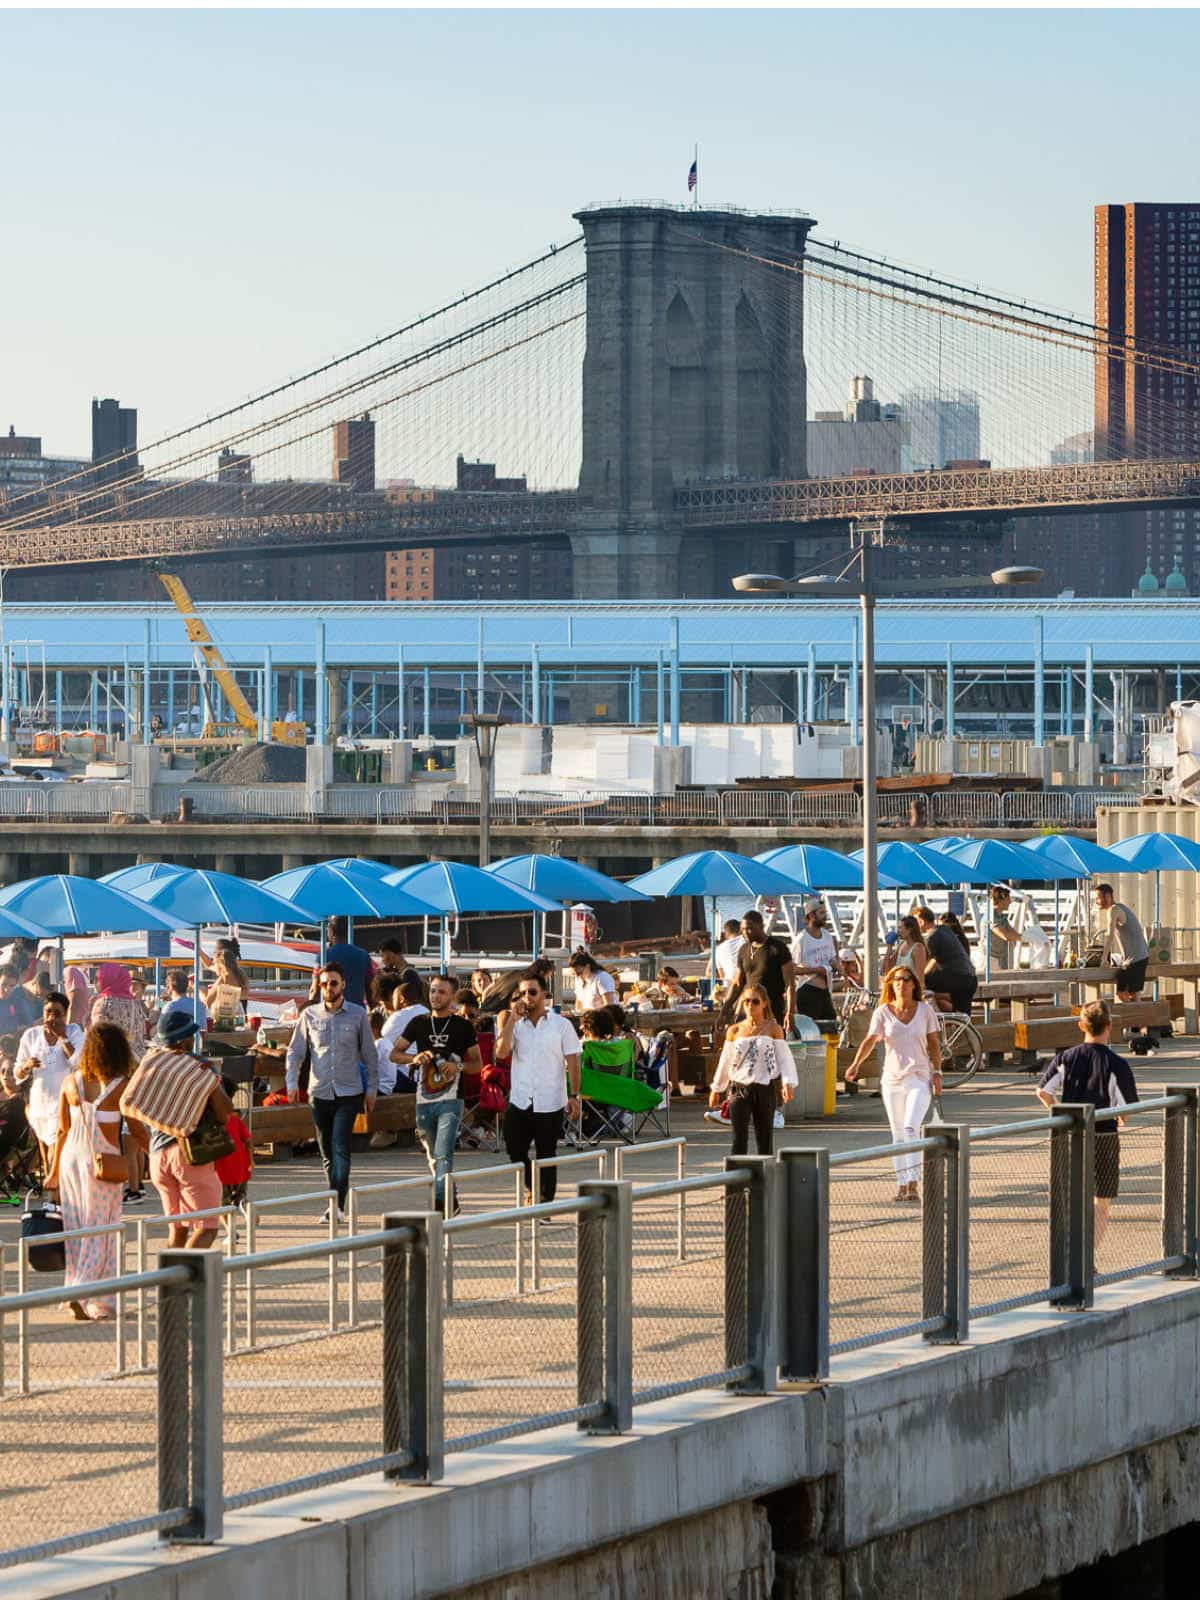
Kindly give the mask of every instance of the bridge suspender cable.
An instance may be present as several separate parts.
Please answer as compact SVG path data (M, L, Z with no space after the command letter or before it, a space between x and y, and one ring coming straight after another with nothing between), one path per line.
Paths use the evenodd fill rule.
M541 255L475 289L465 292L436 310L427 313L344 354L174 432L162 436L133 450L108 458L103 465L110 469L139 455L162 447L261 404L387 344L479 299L541 265L557 258L584 241L580 233L562 245L553 247ZM60 489L75 481L91 479L94 467L87 468L46 485L45 489ZM44 488L13 497L11 504L41 495ZM204 453L222 446L219 440L216 445L206 444ZM174 462L155 469L167 470ZM0 526L9 527L9 518Z

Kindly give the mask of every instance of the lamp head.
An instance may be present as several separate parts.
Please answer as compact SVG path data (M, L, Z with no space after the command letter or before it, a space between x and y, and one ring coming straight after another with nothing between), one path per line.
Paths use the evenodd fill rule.
M997 586L1012 586L1038 583L1045 578L1045 570L1038 567L1026 565L1013 565L994 570L990 575L992 583Z
M765 593L780 592L787 589L790 581L779 575L760 573L747 573L736 576L732 579L732 586L737 592L754 593Z

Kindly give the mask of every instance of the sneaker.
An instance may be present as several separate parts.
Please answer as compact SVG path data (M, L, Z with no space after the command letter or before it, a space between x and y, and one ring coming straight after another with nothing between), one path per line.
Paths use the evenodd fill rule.
M784 1116L781 1110L776 1109L773 1115L773 1128L777 1130L782 1129L786 1126Z
M138 1205L144 1203L145 1197L144 1190L140 1189L136 1190L126 1188L123 1193L123 1203L126 1205Z
M398 1139L398 1133L381 1131L371 1135L369 1141L369 1149L380 1150L390 1148L396 1144Z
M333 1209L333 1204L331 1201L320 1215L319 1220L324 1223L328 1223L330 1219L330 1215ZM341 1224L345 1224L348 1220L347 1213L338 1207L337 1212L337 1221Z
M704 1119L720 1124L724 1123L728 1120L723 1112L723 1108L709 1108L704 1111L703 1115Z

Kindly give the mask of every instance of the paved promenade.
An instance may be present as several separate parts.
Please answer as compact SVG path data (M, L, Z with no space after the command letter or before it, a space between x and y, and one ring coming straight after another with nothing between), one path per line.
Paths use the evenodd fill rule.
M62 1310L30 1315L26 1342L27 1394L18 1392L21 1369L16 1318L3 1329L5 1392L0 1414L3 1549L149 1513L155 1510L155 1347L152 1297L148 1296L140 1329L137 1304L124 1307L124 1375L117 1375L115 1325L73 1323ZM375 1455L381 1448L380 1397L381 1351L378 1254L360 1254L354 1285L344 1256L332 1278L325 1262L260 1272L255 1285L254 1350L250 1350L245 1276L234 1276L225 1376L226 1494L235 1495ZM446 1434L454 1438L575 1405L574 1222L567 1220L523 1230L518 1291L517 1231L511 1223L470 1232L455 1241L445 1326ZM641 1391L723 1368L724 1254L723 1199L715 1192L689 1197L682 1225L674 1198L635 1206L634 1386ZM831 1193L831 1338L839 1342L920 1318L921 1248L920 1210L896 1205L889 1158L836 1170ZM972 1301L977 1306L1035 1290L1046 1282L1048 1140L1033 1133L973 1148L971 1257ZM1096 1256L1100 1274L1158 1256L1161 1126L1157 1116L1122 1136L1122 1184L1109 1233ZM946 1121L1009 1122L1039 1115L1030 1075L1007 1073L984 1076L943 1101ZM834 1152L878 1145L888 1138L881 1100L863 1094L840 1102L835 1120L787 1128L779 1145L822 1145ZM678 1101L672 1131L688 1137L688 1175L720 1170L729 1132L703 1120L699 1101ZM460 1186L465 1215L512 1204L513 1174L488 1175L505 1157L462 1151L459 1169L485 1169ZM286 1211L262 1214L258 1250L327 1237L316 1197ZM323 1175L316 1157L262 1164L251 1191L258 1200L319 1190ZM1144 1091L1200 1080L1196 1041L1177 1041L1135 1067ZM414 1149L355 1153L354 1178L359 1185L421 1175L424 1161ZM641 1183L675 1176L675 1151L633 1157L627 1174ZM374 1224L381 1210L424 1208L416 1189L364 1199L360 1228ZM597 1171L587 1163L563 1168L560 1196ZM0 1216L0 1243L12 1246L19 1218ZM10 1247L7 1289L16 1288ZM146 1228L157 1248L164 1230ZM31 1286L57 1282L31 1274Z

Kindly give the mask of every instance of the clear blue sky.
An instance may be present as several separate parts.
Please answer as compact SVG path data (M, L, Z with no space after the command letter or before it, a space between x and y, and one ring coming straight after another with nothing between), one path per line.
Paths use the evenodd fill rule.
M693 141L699 139L704 199L810 210L824 236L1090 314L1092 206L1099 201L1200 198L1188 64L1196 59L1200 16L1182 11L678 11L664 12L6 12L0 126L6 178L0 426L42 434L48 451L88 454L90 396L111 394L138 406L143 440L360 341L573 234L570 210L593 199L684 198Z

